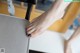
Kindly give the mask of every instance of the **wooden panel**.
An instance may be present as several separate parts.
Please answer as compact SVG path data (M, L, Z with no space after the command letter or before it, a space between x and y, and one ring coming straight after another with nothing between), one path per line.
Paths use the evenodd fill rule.
M4 14L8 14L7 6L8 5L1 2L0 3L0 13ZM3 4L4 4L4 5L3 6Z

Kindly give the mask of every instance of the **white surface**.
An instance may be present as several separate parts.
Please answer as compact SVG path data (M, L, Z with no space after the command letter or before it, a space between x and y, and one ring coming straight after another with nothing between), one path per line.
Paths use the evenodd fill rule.
M65 53L63 52L64 46L63 42L65 38L66 40L70 38L74 31L75 30L67 30L66 34L65 32L64 35L61 33L49 31L48 30L44 32L44 33L37 37L36 38L32 38L30 44L30 49L34 50L41 51L48 53ZM76 38L71 44L71 47L72 53L80 53L80 37ZM66 38L61 37L64 36ZM79 33L79 35L80 35L80 34Z
M25 31L26 26L28 25L28 21L26 21L26 20L13 17L10 16L0 15L0 48L4 48L5 49L5 53L26 53L27 51L27 43L28 45L27 40L28 42L27 37Z
M51 53L63 53L63 38L62 38L60 33L49 31L45 31L44 33L39 36L35 38L32 38L30 44L30 49L40 51Z

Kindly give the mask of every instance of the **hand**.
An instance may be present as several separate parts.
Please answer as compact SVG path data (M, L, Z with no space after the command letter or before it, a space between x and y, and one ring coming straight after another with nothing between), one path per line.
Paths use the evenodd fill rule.
M31 36L34 37L41 34L42 33L46 30L48 30L46 29L50 26L56 21L62 18L65 12L66 7L71 3L67 3L63 2L63 1L63 0L62 1L62 2L61 1L59 1L54 5L47 11L38 17L33 20L29 25L27 28L28 35L29 34L33 35ZM60 2L62 3L58 3ZM62 9L61 10L61 8L62 8Z
M50 20L48 19L46 19L42 17L35 18L29 25L27 28L28 35L29 34L33 35L31 36L34 37L41 34L42 33L46 30L47 30L47 29L51 24L49 23L53 23L54 20L54 22L62 18L64 14L64 12L63 12L61 13L57 16L56 15L56 19L48 21Z

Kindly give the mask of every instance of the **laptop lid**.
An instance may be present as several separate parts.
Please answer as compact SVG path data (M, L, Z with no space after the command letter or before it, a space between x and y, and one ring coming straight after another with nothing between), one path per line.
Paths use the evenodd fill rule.
M24 19L21 19L14 17L4 15L0 15L0 53L27 53L27 47L28 41L28 37L26 36L25 29L29 22Z

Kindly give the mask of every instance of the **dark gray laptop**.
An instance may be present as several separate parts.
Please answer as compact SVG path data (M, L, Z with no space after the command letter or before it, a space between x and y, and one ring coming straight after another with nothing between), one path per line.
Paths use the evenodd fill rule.
M25 29L29 22L24 19L20 19L18 18L5 15L0 15L0 53L27 53L27 49L28 45L27 46L28 42L28 37L26 35Z

